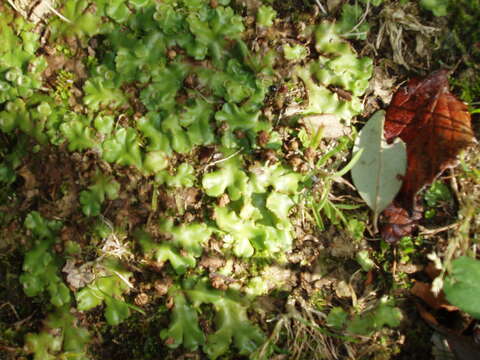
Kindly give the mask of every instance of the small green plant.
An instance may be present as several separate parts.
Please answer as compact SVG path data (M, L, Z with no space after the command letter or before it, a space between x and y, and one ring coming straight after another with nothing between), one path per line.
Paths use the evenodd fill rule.
M100 28L100 16L88 10L92 3L88 0L82 0L78 1L74 0L68 0L64 2L62 14L64 18L54 18L50 25L52 30L52 36L54 39L59 38L67 34L77 35L80 39L93 36L99 32ZM69 21L65 21L66 18Z
M436 213L435 207L438 207L446 204L450 205L453 201L452 195L447 185L439 181L435 181L427 190L424 195L424 199L428 207L428 208L425 212L425 218L432 218Z
M257 24L261 26L268 27L272 26L277 13L271 6L265 5L263 5L259 7L257 14Z
M358 233L361 229L361 225L352 222L343 214L343 210L352 210L358 208L358 205L340 204L335 204L329 197L335 179L342 176L352 169L361 156L361 152L357 152L346 166L331 174L323 172L322 167L326 162L337 154L345 150L349 145L348 139L343 139L347 141L340 141L335 148L328 152L319 159L315 165L313 170L307 178L310 187L314 185L310 182L312 178L323 182L323 188L320 196L315 196L309 191L304 194L306 204L310 209L313 215L315 223L320 230L325 230L326 226L322 216L327 219L331 224L336 225L342 223L347 226L351 222L352 230L352 234Z
M348 319L348 313L340 307L335 307L330 310L330 311L326 319L327 325L335 329L341 329L344 325Z
M196 267L196 258L201 256L203 250L203 246L210 238L212 230L204 224L199 224L195 223L189 224L185 224L175 227L171 221L167 220L161 223L159 227L163 234L171 238L169 241L155 242L149 234L143 231L137 231L137 238L145 254L152 256L158 263L162 264L168 260L175 271L179 274L185 273L188 268Z
M86 117L79 116L72 112L70 112L64 115L64 121L59 127L60 131L68 142L68 151L82 151L87 149L94 148L97 144L94 137L94 134L90 126L90 119Z
M155 180L160 184L165 184L169 187L192 187L196 179L194 172L194 168L190 164L186 163L182 163L182 164L178 166L176 173L172 175L166 170L161 171L156 175Z
M138 134L134 128L129 127L127 128L120 128L102 144L102 157L107 161L116 163L125 166L135 166L140 169L142 169L142 153L140 149L140 140Z
M401 312L398 308L394 307L392 301L386 298L382 298L377 306L373 309L365 313L355 316L349 324L348 323L347 329L350 333L367 336L373 332L379 330L385 326L398 327L403 317Z
M86 81L83 89L85 94L84 103L90 108L95 111L100 109L102 107L114 107L122 105L126 103L126 99L123 93L118 89L118 85L115 77L115 73L107 68L99 66L96 71L99 75L90 78Z
M170 288L169 295L174 299L174 308L169 328L161 331L160 336L170 348L176 348L181 345L190 350L195 350L201 346L210 359L214 360L228 352L232 343L241 355L251 355L265 339L263 332L257 327L250 323L247 316L248 303L234 292L217 290L210 287L207 279L201 279L195 282L185 282L182 287L175 285ZM197 314L202 304L212 304L216 314L215 321L215 332L205 336L198 324Z
M22 160L27 152L27 147L28 139L25 135L16 137L16 142L13 146L3 141L0 142L0 155L3 159L0 163L0 182L4 190L0 192L0 200L6 202L3 197L9 195L10 187L15 181L17 178L16 169L22 164Z
M206 279L200 279L192 289L187 291L188 296L195 308L199 308L201 304L212 304L216 313L215 321L216 331L207 336L205 345L202 349L208 354L209 358L214 360L227 352L231 343L236 347L240 355L248 355L254 352L259 345L263 343L265 337L263 333L258 327L251 324L247 315L247 308L248 304L239 295L232 291L225 292L211 288Z
M356 259L357 261L364 271L369 271L375 267L375 263L374 262L370 257L368 251L364 250L360 251L356 254Z
M228 198L239 205L221 207L217 205L214 210L216 226L221 230L226 247L231 248L236 256L245 257L251 257L255 253L260 256L272 257L291 248L293 240L292 232L293 228L288 216L290 210L295 204L292 198L299 190L299 183L302 179L302 175L294 172L279 164L254 168L248 173L240 170L242 161L241 156L234 156L220 163L217 170L205 175L202 180L202 185L208 195L212 197L224 196L228 194ZM273 191L268 188L273 187Z
M292 45L287 44L283 46L284 55L287 60L300 60L305 59L308 55L308 50L303 46L298 44Z
M361 40L365 40L367 36L370 26L365 20L362 16L365 16L364 11L367 11L357 2L352 5L347 3L342 6L342 11L340 19L338 23L336 24L338 33L347 38L351 38Z
M323 22L315 29L315 48L321 54L317 61L311 61L304 66L297 66L294 72L303 83L308 94L308 102L302 112L303 115L320 114L331 114L348 124L352 117L361 112L362 107L359 97L366 92L373 67L372 58L358 58L349 44L342 39L335 23ZM330 86L335 86L347 91L352 96L340 97L329 89Z
M48 316L44 323L42 331L38 333L28 333L25 338L25 348L27 352L33 354L33 360L52 360L59 359L86 360L90 359L87 354L86 347L90 340L91 336L86 328L77 326L77 319L70 313L68 305L59 308L53 313Z
M25 222L25 227L32 232L34 244L32 248L26 252L22 268L24 272L20 277L20 281L22 284L26 295L30 297L38 296L46 291L49 293L50 301L54 306L59 307L69 304L71 299L70 291L60 276L60 270L64 260L51 250L57 239L57 233L62 225L59 221L50 221L43 219L39 213L34 211L27 215Z
M80 193L80 204L82 205L82 209L83 213L87 216L96 216L100 214L101 206L105 199L113 200L117 198L120 188L120 184L116 181L111 178L111 177L100 174L97 174L96 178L94 179L95 183L90 186L88 190L85 190Z
M69 99L71 95L71 91L75 82L76 78L74 73L67 71L62 69L58 72L55 87L55 94L58 99L65 101Z
M105 303L105 317L109 325L118 325L130 316L130 309L139 309L123 300L123 294L133 286L129 283L129 279L133 274L123 269L120 263L116 259L106 257L95 267L98 271L94 280L85 287L75 293L75 297L77 302L77 309L81 311L87 311L92 309Z
M174 306L171 318L170 326L160 332L160 336L165 342L168 347L173 348L177 348L182 345L187 349L193 351L197 350L199 347L205 345L205 340L206 338L198 323L198 318L196 309L191 305L187 299L184 291L181 287L174 285L169 290L169 296L173 297Z
M403 265L411 261L411 257L416 254L419 246L421 246L423 239L422 237L412 237L408 236L400 239L398 244L400 257L400 261Z
M443 16L447 15L448 8L450 3L450 0L420 0L420 4L424 9L429 10L436 16Z

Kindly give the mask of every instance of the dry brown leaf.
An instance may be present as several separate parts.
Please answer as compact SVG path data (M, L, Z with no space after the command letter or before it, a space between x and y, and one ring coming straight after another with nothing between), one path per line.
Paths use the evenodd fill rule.
M409 235L418 219L418 206L416 201L417 193L427 185L431 184L444 170L457 164L457 156L461 150L476 142L471 126L471 116L465 103L459 100L449 91L448 78L448 70L439 70L424 78L414 78L396 92L387 110L385 120L385 139L390 143L398 137L405 142L407 150L407 169L402 186L392 205L383 213L387 218L387 224L382 230L382 236L390 242L396 242L400 237Z
M433 309L437 310L440 309L444 309L448 311L458 311L458 308L454 306L449 304L446 300L443 292L440 292L438 296L435 296L431 290L431 284L426 283L417 281L411 289L411 293L421 299L428 305Z
M349 127L342 123L341 119L337 115L333 114L320 114L316 115L311 115L305 116L299 121L304 125L308 132L311 136L315 136L319 131L322 131L322 138L337 138L346 135L348 135L351 131Z

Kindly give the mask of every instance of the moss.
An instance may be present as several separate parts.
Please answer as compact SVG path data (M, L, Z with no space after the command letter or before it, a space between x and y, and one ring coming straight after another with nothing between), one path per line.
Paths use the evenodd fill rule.
M275 0L273 3L273 8L278 12L281 17L290 16L297 17L304 13L312 12L315 5L315 1L305 0Z
M452 1L449 8L449 18L448 32L444 37L441 51L442 51L445 58L455 64L460 57L463 63L460 67L456 77L453 81L453 86L457 88L461 98L468 103L476 102L480 99L480 59L480 28L477 21L480 17L480 0L459 0L457 1Z

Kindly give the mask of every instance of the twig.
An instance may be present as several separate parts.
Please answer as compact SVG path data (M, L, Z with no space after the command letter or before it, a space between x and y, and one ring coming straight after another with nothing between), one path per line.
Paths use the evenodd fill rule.
M370 1L367 1L366 8L359 21L348 33L344 34L345 35L349 35L364 34L362 33L354 33L354 31L358 29L361 24L365 21L370 9Z
M20 318L15 308L10 302L7 302L0 305L0 309L1 309L6 306L10 308L14 314L18 321L19 319L20 321Z
M419 235L424 236L432 236L442 232L457 228L459 225L459 223L454 223L449 225L434 229L429 229L419 225L419 229L422 231L419 234Z
M25 318L14 323L13 326L17 328L20 328L23 324L31 319L36 313L35 310L34 312Z
M46 3L45 2L46 6L47 7L56 15L62 20L66 22L71 24L73 22L67 18L59 12L47 2Z
M455 176L454 169L455 168L450 168L450 184L455 194L456 199L458 203L461 203L461 198L459 190L457 181Z
M226 157L212 162L206 165L202 172L204 172L211 167L217 164L228 160L234 157L240 153L243 149L243 147L238 150L230 155Z
M0 350L5 351L11 352L15 352L17 353L21 351L21 349L8 346L4 345L0 345Z
M356 189L349 181L342 177L334 176L336 177L332 177L332 180L335 182L340 183L345 185L351 189L356 191Z
M323 13L326 15L327 15L327 11L326 10L320 1L321 0L315 0L316 3L318 7L321 11Z
M397 247L395 247L393 253L393 258L394 256L392 267L392 275L394 279L396 279L396 275L397 261Z
M22 5L24 8L23 10L18 7L17 6L12 0L7 0L7 1L14 10L19 13L26 18L30 18L29 20L33 17L32 15L39 19L41 18L35 13L36 8L40 6L43 6L47 8L62 20L66 22L71 24L72 22L53 7L48 0L46 1L40 1L35 4L32 6L26 5L26 6L31 8L27 11L33 13L28 16L25 7L25 4Z
M12 0L7 0L7 2L11 5L14 10L20 13L21 13L20 9L18 9L18 8Z
M135 287L128 281L129 280L124 277L126 276L124 276L117 271L113 270L113 274L114 272L129 288L133 289Z

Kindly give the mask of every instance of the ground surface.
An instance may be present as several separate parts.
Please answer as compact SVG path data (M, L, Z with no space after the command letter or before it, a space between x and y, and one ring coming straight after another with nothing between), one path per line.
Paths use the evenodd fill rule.
M474 17L480 14L479 1L459 1L440 17L413 1L219 1L67 1L56 7L65 19L51 12L47 2L3 2L0 6L0 30L6 45L0 52L0 288L0 359L218 359L452 359L454 355L442 346L443 332L429 327L420 314L419 304L445 328L472 339L476 323L467 315L436 300L428 304L410 292L416 282L430 284L437 274L431 260L447 262L463 254L475 254L478 239L480 186L478 145L461 154L458 167L441 175L433 187L420 193L425 214L416 233L394 245L386 244L375 230L371 213L352 184L349 170L355 136L375 110L386 109L396 88L412 76L424 76L440 68L451 69L452 92L470 105L472 111L480 105L480 37ZM331 114L314 122L313 130L302 117L311 114ZM473 126L478 139L477 115L473 115Z

